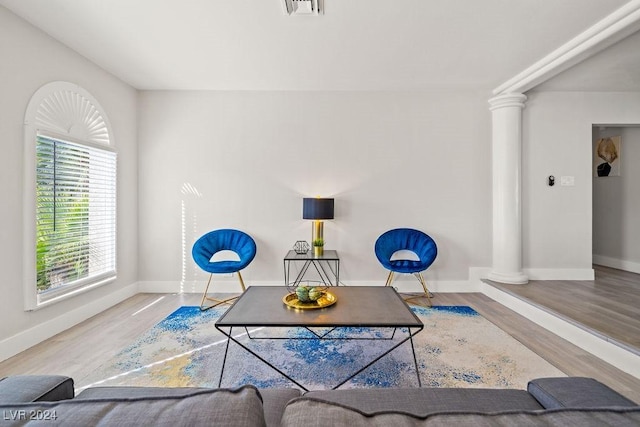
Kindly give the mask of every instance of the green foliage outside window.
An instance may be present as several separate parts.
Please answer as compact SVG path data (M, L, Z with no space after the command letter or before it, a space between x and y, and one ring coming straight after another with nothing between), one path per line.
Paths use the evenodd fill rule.
M37 147L37 174L36 193L37 199L36 285L39 293L54 287L64 285L87 276L89 261L89 231L88 154L84 156L80 150L49 138L39 137Z

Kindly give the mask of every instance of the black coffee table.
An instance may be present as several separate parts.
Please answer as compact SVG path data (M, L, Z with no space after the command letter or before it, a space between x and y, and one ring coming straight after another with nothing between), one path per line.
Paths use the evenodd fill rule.
M281 286L253 286L248 288L220 318L215 324L216 328L228 338L219 383L221 388L230 341L234 342L292 382L304 390L308 389L246 345L239 339L233 335L234 328L245 328L247 338L252 339L247 328L252 327L273 328L277 327L306 328L316 336L312 339L326 340L337 339L330 337L328 332L317 334L310 328L330 328L330 331L337 328L389 328L392 333L392 338L360 338L356 337L338 339L364 339L370 340L391 339L398 333L405 335L384 352L376 357L333 388L338 388L406 342L410 340L413 359L419 386L421 385L413 341L413 337L423 329L424 325L392 287L372 286L331 287L327 290L337 297L337 304L320 309L304 310L292 308L283 303L282 299L288 292L286 288Z

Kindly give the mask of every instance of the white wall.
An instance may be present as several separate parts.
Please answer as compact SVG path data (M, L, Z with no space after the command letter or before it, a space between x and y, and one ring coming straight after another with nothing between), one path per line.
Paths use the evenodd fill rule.
M640 93L531 92L524 113L523 146L523 266L534 273L529 276L544 275L546 270L552 270L558 279L563 269L567 272L567 277L577 279L592 274L592 124L637 123L640 119ZM561 176L572 176L575 180L575 186L560 186ZM556 185L552 187L547 186L547 178L550 174L556 176Z
M136 91L0 6L0 142L2 149L0 160L0 177L2 196L0 207L0 296L0 359L7 351L23 344L33 344L32 339L41 339L69 326L69 321L78 321L105 309L104 305L90 304L97 299L103 302L121 294L135 283L137 274L137 200ZM23 125L26 106L34 92L44 84L56 80L68 81L79 85L91 93L103 107L111 122L114 142L118 152L118 278L115 283L34 312L24 312L23 307L23 230L30 218L23 210Z
M593 262L640 273L640 191L638 187L640 180L640 127L605 127L601 129L597 126L593 128L594 145L600 138L610 136L622 136L620 164L621 176L617 177L593 178Z
M490 120L486 93L334 92L141 92L139 108L140 178L140 281L182 283L185 290L193 289L192 282L206 280L191 260L191 247L196 238L213 228L234 227L247 231L258 243L258 256L243 275L247 283L283 283L283 256L297 240L311 240L311 224L301 219L303 197L316 196L335 197L335 220L326 222L324 231L327 249L337 249L341 257L341 280L349 285L365 282L385 283L385 272L374 257L373 246L378 235L390 228L405 226L421 229L434 237L439 246L439 256L427 275L430 281L467 281L470 266L490 266L491 210Z

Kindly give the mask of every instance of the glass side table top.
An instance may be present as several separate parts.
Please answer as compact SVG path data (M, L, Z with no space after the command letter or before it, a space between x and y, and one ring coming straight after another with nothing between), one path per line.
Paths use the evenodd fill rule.
M313 260L325 260L332 261L339 260L338 254L336 250L324 250L323 255L319 256L314 256L313 250L309 250L307 253L301 254L296 253L294 250L290 250L283 259L286 261L293 261L300 260L298 261Z

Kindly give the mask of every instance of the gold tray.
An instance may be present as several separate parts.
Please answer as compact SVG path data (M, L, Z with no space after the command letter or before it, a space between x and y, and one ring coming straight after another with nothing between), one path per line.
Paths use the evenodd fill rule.
M336 296L328 292L323 292L323 295L319 299L315 301L303 302L299 301L297 296L295 292L293 292L288 294L283 297L283 303L290 307L300 309L318 309L328 307L338 302Z

